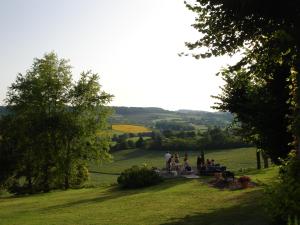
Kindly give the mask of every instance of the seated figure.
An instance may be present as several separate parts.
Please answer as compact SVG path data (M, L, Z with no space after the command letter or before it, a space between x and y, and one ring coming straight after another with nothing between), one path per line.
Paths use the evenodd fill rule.
M189 165L188 160L186 157L184 160L183 169L188 172L191 172L192 170L191 166Z

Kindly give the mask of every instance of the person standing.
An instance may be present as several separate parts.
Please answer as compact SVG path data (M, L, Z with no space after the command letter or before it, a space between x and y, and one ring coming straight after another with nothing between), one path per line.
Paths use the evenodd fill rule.
M168 170L170 166L169 161L170 157L171 159L171 154L168 152L166 152L165 157L164 155L166 165L166 169Z

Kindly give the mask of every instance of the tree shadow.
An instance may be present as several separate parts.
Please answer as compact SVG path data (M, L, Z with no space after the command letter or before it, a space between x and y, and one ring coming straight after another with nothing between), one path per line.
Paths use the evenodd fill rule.
M239 198L239 204L228 208L222 208L214 210L210 212L199 212L192 215L187 215L182 218L171 218L169 222L161 224L159 225L266 225L270 223L270 218L266 214L260 200L262 193L259 189L251 192L247 192ZM222 202L219 203L222 204Z
M138 195L144 193L149 193L153 194L160 191L165 190L166 190L177 185L183 184L190 181L187 179L180 179L182 178L178 179L167 180L160 184L148 187L137 189L124 190L119 187L120 186L114 185L110 186L105 192L101 192L100 191L99 196L91 198L87 198L69 202L61 204L58 204L43 208L41 211L47 211L52 210L63 209L75 206L86 204L101 203L109 200L121 198L125 196L129 196Z

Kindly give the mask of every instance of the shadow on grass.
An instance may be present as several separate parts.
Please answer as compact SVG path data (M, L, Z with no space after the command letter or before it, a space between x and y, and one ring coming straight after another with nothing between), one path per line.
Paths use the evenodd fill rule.
M137 195L145 193L154 194L157 192L166 190L177 185L183 184L190 181L187 179L173 179L171 180L167 180L160 184L149 187L142 188L138 189L122 190L119 186L115 185L109 188L104 192L99 193L98 197L82 199L65 203L63 204L54 205L41 209L41 211L45 211L62 209L80 205L83 204L88 204L99 203L114 199L123 198L121 197Z
M188 215L182 218L171 218L169 222L160 225L266 225L270 223L270 219L265 213L262 205L260 200L262 195L262 191L256 190L251 192L247 192L239 198L239 204L228 208L220 208L210 212L201 213L201 212L192 215ZM222 204L222 202L219 203Z

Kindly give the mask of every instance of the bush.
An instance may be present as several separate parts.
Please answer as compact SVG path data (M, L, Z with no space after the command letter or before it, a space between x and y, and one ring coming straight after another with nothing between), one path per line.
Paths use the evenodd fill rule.
M79 165L76 165L72 172L73 173L71 179L71 187L77 187L75 188L82 187L82 186L89 178L89 172L86 166L82 164L77 164Z
M134 166L130 168L121 173L117 180L119 185L123 188L127 189L138 188L154 185L159 183L163 181L163 179L158 173L153 170L148 168L145 166L140 167L138 166Z
M238 182L243 183L250 182L251 181L250 177L246 176L242 176L238 178Z
M286 224L289 222L289 218L292 219L299 215L300 215L300 160L296 158L296 152L292 151L288 156L288 160L282 161L282 165L280 168L279 176L277 182L268 186L266 190L266 207L273 220L274 224Z

